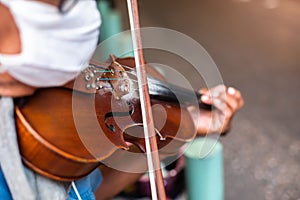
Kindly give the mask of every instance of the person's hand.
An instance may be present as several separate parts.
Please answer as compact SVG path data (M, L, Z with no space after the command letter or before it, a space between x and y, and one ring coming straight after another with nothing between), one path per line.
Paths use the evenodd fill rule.
M214 133L220 133L225 134L230 128L232 119L237 110L238 110L243 106L244 102L240 92L236 89L231 87L226 88L224 85L219 85L211 89L201 89L200 92L202 94L201 99L202 102L209 105L212 105L213 109L211 110L200 109L200 111L197 120L197 129L198 135L204 135Z
M0 96L5 96L16 97L27 96L33 94L36 88L29 86L20 82L13 78L10 74L6 73L0 73Z

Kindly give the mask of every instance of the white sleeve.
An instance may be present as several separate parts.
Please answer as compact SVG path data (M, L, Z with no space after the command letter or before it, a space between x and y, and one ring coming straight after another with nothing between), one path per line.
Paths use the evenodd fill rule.
M34 1L28 1L10 0L7 4L14 18L19 29L22 47L21 53L17 55L0 55L0 62L5 69L16 79L26 84L37 87L45 87L58 86L63 84L74 78L80 71L87 67L89 60L92 56L97 45L101 20L99 10L98 12L96 1L79 1L70 11L65 14L60 14L56 7L47 4Z
M17 80L28 85L36 87L44 87L61 86L73 79L77 76L79 72L75 71L72 72L68 71L61 71L49 69L30 67L32 66L24 66L25 70L19 70L15 68L8 68L7 71L9 74Z

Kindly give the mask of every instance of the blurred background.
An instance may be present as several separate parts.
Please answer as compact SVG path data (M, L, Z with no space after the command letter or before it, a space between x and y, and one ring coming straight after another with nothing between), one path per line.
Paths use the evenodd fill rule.
M292 0L193 0L186 1L172 0L139 0L141 27L162 27L172 29L184 33L199 42L212 57L219 69L226 85L236 87L242 92L245 102L244 108L235 116L231 133L221 139L224 149L225 200L290 200L300 200L300 126L300 91L300 1ZM146 60L154 59L157 63L168 60L167 65L180 67L180 62L165 52L146 51ZM126 5L126 1L115 1L115 8L121 13L124 29L128 29L128 17Z

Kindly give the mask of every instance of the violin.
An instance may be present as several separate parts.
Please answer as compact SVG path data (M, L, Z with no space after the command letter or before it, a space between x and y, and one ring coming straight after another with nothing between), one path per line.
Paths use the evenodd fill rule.
M87 175L120 149L129 150L129 143L133 144L142 152L146 152L145 141L143 135L140 101L136 93L136 82L134 73L135 61L131 58L118 58L110 64L105 64L94 61L74 80L69 83L64 87L45 88L37 90L34 95L26 97L25 103L16 103L15 114L19 146L24 164L33 170L52 179L63 181L70 181L78 179ZM171 155L177 154L179 147L193 139L196 133L196 128L191 115L186 108L191 105L190 101L196 96L199 100L201 96L198 92L188 90L168 83L149 75L148 77L152 108L154 119L158 149L164 153ZM162 77L154 68L149 68L149 74ZM200 106L210 110L209 106L199 103ZM180 105L178 99L182 99L185 105Z

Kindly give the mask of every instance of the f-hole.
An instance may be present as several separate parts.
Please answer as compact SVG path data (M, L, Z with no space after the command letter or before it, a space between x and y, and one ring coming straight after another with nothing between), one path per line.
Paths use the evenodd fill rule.
M116 127L112 124L107 123L107 120L110 118L118 117L122 117L131 116L134 112L134 108L133 104L129 101L127 103L129 107L130 108L128 112L112 112L106 113L104 119L105 125L110 131L115 133L116 131Z

